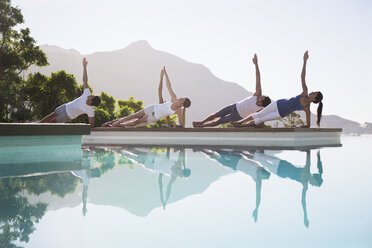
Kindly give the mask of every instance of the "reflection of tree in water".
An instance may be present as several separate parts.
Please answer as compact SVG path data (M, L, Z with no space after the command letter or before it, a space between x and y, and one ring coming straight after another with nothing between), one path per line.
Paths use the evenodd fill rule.
M39 195L48 191L53 195L56 195L62 198L66 195L75 191L79 180L74 176L70 173L56 173L58 174L45 175L41 176L37 176L23 179L25 185L25 189L31 194Z
M115 167L115 154L112 152L107 151L104 149L96 149L95 152L94 157L96 162L101 163L101 166L99 167L101 171L101 174L105 174L106 173Z
M32 205L24 195L25 190L30 194L39 195L46 192L62 197L75 191L78 181L71 173L67 173L62 173L24 178L5 178L0 181L0 241L1 247L19 247L13 244L13 242L17 241L25 242L29 242L29 235L33 233L35 229L34 225L39 222L45 213L48 204L39 202Z
M124 165L130 167L128 168L133 169L134 163L130 160L128 158L122 157L123 156L118 157L115 152L106 150L107 149L97 149L96 147L94 155L95 161L95 162L100 163L99 167L102 175L113 169L116 165L121 166L119 165Z
M21 193L24 188L22 180L18 179L4 179L0 181L0 244L4 247L18 247L11 243L17 240L24 242L29 242L29 235L35 230L34 223L38 223L39 221L45 213L47 205L44 203L30 204L27 199Z

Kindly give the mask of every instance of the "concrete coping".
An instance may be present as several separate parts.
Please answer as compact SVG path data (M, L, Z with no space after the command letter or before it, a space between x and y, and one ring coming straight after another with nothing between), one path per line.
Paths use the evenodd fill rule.
M18 136L41 135L90 135L90 125L86 124L78 123L0 123L0 136Z
M127 128L96 128L92 130L91 135L87 135L83 136L83 146L98 145L104 145L108 146L117 145L138 145L161 146L208 146L263 147L294 147L292 148L305 147L338 146L341 144L340 137L342 129L316 128Z
M213 132L249 132L253 133L268 132L297 132L310 133L315 132L313 133L324 132L342 132L342 128L120 128L100 127L92 128L91 131L98 132L114 132L112 131L119 132L204 132L208 133Z

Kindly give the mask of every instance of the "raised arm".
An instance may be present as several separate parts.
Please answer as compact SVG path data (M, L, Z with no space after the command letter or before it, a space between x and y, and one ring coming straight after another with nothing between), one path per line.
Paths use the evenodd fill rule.
M253 60L252 58L254 65L255 63L256 77L256 93L255 91L254 96L260 96L262 95L261 82L260 73L258 63L258 59L256 54L254 54Z
M88 87L88 81L87 70L87 66L88 62L87 62L86 58L83 58L83 89L89 88Z
M309 58L308 52L307 50L304 54L303 59L303 66L301 76L302 87L303 91L301 95L306 96L308 96L308 90L305 79L306 75L306 67L308 58Z
M160 104L164 102L162 94L163 85L164 69L161 70L160 80L159 84L158 91L159 102Z
M173 101L177 100L177 96L176 95L172 89L170 81L167 73L165 69L165 66L164 68L164 72L165 74L167 87L170 95L171 96L171 100Z

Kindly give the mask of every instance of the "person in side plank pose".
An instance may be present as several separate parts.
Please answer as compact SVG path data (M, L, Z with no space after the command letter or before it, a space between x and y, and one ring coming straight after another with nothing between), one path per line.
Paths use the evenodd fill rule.
M274 120L282 118L295 111L300 110L305 111L306 115L306 123L308 123L302 127L309 128L310 126L310 103L318 103L317 114L317 119L316 123L319 128L322 115L323 103L322 104L323 96L320 91L308 93L308 90L305 79L306 73L306 66L308 58L309 58L308 51L305 51L303 58L303 66L301 76L302 88L303 90L301 94L295 97L288 99L281 99L273 102L261 111L257 113L252 114L244 119L232 123L234 127L254 127L268 121Z
M254 54L253 61L256 71L256 90L253 96L248 97L236 103L230 105L209 116L202 121L198 122L193 122L193 127L210 127L217 126L221 124L228 123L240 120L256 112L261 110L267 106L271 103L271 99L267 96L262 96L261 82L260 73L258 63L258 59L256 54Z
M53 112L42 119L39 123L63 123L69 120L75 119L82 114L87 114L89 119L90 126L93 128L94 126L94 107L98 107L101 102L101 98L97 95L91 95L88 85L87 66L88 63L84 57L83 62L83 83L84 93L80 97L76 99L71 102L64 104L56 108Z
M170 81L167 73L164 66L161 72L161 77L158 90L159 98L159 104L154 104L150 105L139 111L135 113L103 124L102 127L130 127L143 126L156 123L159 120L170 115L177 114L180 126L185 127L185 109L189 107L191 103L190 99L186 97L178 98L172 89ZM171 101L167 102L163 102L162 92L163 78L165 74L166 80L166 84L169 92L171 96ZM167 117L167 125L169 123L169 119Z

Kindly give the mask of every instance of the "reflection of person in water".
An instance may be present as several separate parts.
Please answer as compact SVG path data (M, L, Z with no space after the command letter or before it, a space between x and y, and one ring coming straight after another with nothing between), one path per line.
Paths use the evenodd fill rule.
M263 168L259 163L253 160L248 158L244 155L242 153L225 150L210 151L205 149L203 152L208 155L211 159L215 160L224 166L234 171L240 171L250 176L256 183L256 206L254 210L252 215L255 222L257 222L258 214L258 210L261 200L261 196L262 180L270 178L270 173Z
M306 150L306 162L305 167L301 168L295 166L286 160L282 160L276 157L267 155L263 153L255 153L254 159L262 164L266 168L271 172L283 178L289 178L298 182L303 185L301 202L302 204L304 215L304 223L307 228L309 225L309 221L307 216L306 201L306 195L308 188L309 182L311 185L320 187L323 181L322 176L323 171L322 164L320 157L320 151L317 152L317 160L318 174L311 174L310 169L310 150Z
M164 210L170 195L172 186L175 181L178 177L184 178L189 177L191 173L190 169L186 168L185 159L185 149L180 150L177 161L170 158L170 148L168 148L165 157L158 154L149 149L144 151L142 149L138 149L124 150L124 156L142 165L147 169L159 173L158 181L160 193L160 197ZM170 177L170 181L168 183L166 191L166 196L164 199L163 186L163 176L166 176Z
M87 159L88 158L83 159L83 168L82 170L72 171L71 172L73 175L83 180L83 193L82 197L83 203L83 215L85 216L87 212L87 208L86 206L87 202L88 188L90 182L90 178L99 177L101 176L101 172L99 168L94 168L94 157L90 157ZM89 153L84 153L84 158Z

